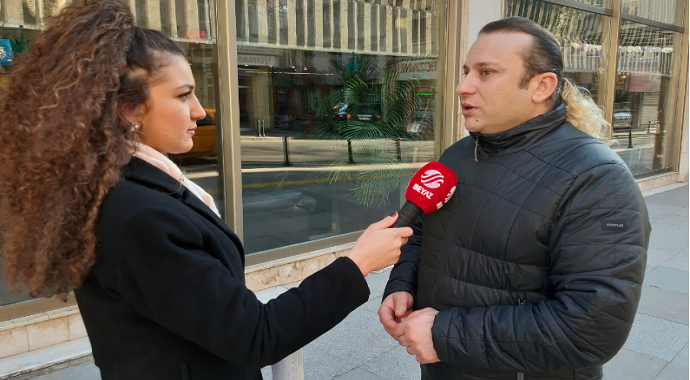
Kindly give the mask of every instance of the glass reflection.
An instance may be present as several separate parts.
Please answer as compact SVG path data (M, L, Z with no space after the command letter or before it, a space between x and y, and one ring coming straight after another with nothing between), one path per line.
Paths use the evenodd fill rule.
M437 1L415 2L413 7L400 7L396 1L297 1L291 10L282 1L236 1L237 22L244 228L245 251L253 253L361 230L371 223L398 209L408 181L416 169L435 157L437 84L439 41L435 38L438 24Z
M622 0L622 13L645 18L651 20L668 24L672 24L682 25L682 3L677 0Z
M595 102L603 106L603 95L604 91L606 62L602 55L602 40L604 35L610 34L610 17L540 1L528 0L506 0L506 16L519 16L529 18L543 26L553 33L560 45L564 61L564 76L572 81L582 88L588 90Z
M674 54L679 37L675 32L625 21L621 25L620 39L618 51L618 66L616 82L616 93L614 115L614 137L618 143L614 147L636 176L647 175L669 170L670 162L667 158L669 131L675 120L675 107L677 92L677 74L674 70Z
M612 7L612 1L614 0L574 0L574 1L588 5L610 8Z

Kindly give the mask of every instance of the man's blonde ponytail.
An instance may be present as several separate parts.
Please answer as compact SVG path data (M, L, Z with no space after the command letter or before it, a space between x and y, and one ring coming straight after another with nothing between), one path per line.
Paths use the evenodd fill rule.
M583 90L568 80L569 79L562 78L563 83L561 93L561 98L564 102L566 107L566 121L578 129L588 134L601 140L605 143L611 145L611 138L612 130L611 125L607 122L603 111L593 100L588 94L583 94Z

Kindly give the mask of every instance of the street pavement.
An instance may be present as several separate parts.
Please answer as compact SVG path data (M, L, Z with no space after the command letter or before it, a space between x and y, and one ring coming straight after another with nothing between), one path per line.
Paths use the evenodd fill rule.
M624 347L604 368L604 380L683 380L689 377L688 350L689 238L688 187L686 183L648 192L645 197L653 229L649 248L647 265L641 300L632 330ZM303 355L305 380L326 380L330 379L349 380L416 380L420 378L419 365L384 330L378 321L377 311L390 269L367 277L371 292L369 301L353 312L339 325L304 348ZM95 380L100 378L98 370L90 356L75 362L18 377L14 379L58 380ZM270 299L286 289L281 286L257 293L262 300ZM271 369L266 368L262 371L266 379L271 379Z

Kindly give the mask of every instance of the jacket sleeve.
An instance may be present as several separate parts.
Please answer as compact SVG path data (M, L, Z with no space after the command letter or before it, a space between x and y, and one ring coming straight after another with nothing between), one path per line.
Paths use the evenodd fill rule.
M120 242L112 242L118 251L116 263L102 282L130 302L141 314L172 332L237 365L256 368L275 363L316 338L340 322L353 310L368 300L369 288L357 266L348 258L340 258L328 266L305 279L299 286L264 304L244 285L242 268L228 268L204 249L204 242L212 239L207 232L178 213L159 206L147 206L136 212L116 227L122 231Z
M420 215L410 226L413 230L413 235L408 238L408 242L401 248L401 254L399 260L395 265L392 271L385 289L382 299L393 293L400 291L407 291L416 297L418 272L421 258L422 232L422 218Z
M553 220L549 244L551 299L534 304L493 306L485 308L453 308L441 311L436 317L432 330L434 346L442 362L450 362L467 366L519 372L536 372L566 370L602 365L614 356L623 345L630 331L640 297L641 286L645 272L646 254L651 229L644 200L635 181L627 168L620 164L608 164L593 168L577 176L563 199L559 212Z

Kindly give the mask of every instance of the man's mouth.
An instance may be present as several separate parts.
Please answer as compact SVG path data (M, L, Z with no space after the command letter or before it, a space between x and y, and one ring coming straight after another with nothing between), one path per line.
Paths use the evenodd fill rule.
M468 116L472 114L477 108L469 104L462 104L462 112L464 116Z

